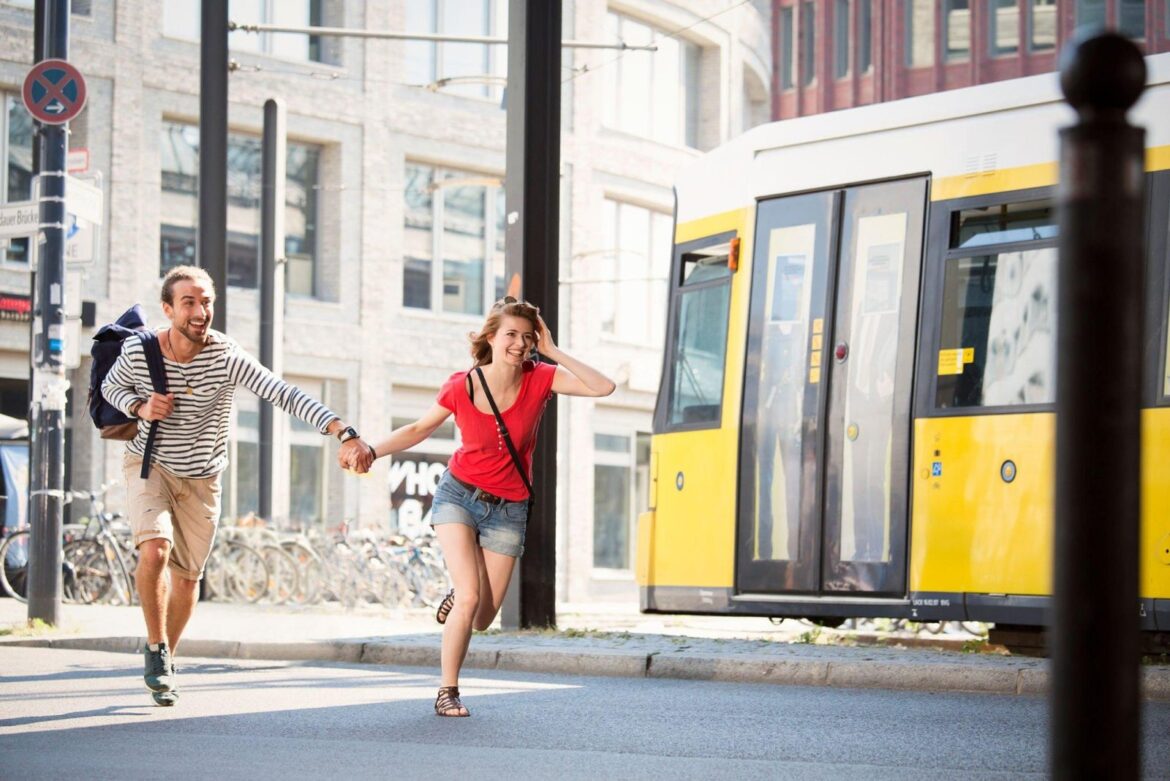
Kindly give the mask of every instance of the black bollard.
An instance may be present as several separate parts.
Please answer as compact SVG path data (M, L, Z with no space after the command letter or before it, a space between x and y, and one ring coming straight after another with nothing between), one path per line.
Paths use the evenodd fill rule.
M1062 56L1061 85L1068 103L1078 112L1078 123L1061 131L1059 206L1059 298L1054 585L1051 695L1051 769L1053 778L1139 778L1140 692L1138 556L1140 476L1140 398L1143 307L1144 131L1129 124L1125 114L1143 92L1147 70L1139 48L1121 35L1105 33L1071 43Z

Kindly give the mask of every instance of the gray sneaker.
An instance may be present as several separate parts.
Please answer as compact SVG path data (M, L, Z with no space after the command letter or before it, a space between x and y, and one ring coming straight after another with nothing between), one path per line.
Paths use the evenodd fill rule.
M152 697L155 703L160 706L167 707L174 706L179 698L176 668L172 660L170 667L170 689L165 691L152 691Z
M169 648L164 643L160 643L158 651L152 651L148 644L144 649L144 679L146 686L154 692L171 692L173 688L173 677L174 671Z

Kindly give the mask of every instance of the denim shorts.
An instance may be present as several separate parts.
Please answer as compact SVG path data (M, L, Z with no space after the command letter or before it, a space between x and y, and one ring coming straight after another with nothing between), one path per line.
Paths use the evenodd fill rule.
M437 485L431 509L431 524L462 523L476 531L478 544L483 548L499 554L518 558L523 555L528 506L528 501L507 501L500 504L493 504L473 498L473 491L454 479L449 470L444 472Z

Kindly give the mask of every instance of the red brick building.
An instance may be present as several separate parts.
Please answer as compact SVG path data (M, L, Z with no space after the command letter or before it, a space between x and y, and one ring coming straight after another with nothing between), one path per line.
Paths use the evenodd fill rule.
M1056 70L1056 55L1080 25L1103 25L1118 30L1139 42L1147 53L1170 51L1170 0L773 0L773 52L772 117L778 120Z

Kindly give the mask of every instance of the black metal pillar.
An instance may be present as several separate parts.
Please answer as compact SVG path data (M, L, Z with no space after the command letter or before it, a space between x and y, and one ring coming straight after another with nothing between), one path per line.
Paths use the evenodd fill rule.
M507 124L505 193L507 210L506 229L506 270L509 292L519 293L540 307L543 318L554 336L558 335L559 253L559 199L562 5L560 0L509 0L509 33L508 78L506 94ZM519 567L518 602L505 602L502 618L505 626L546 627L555 626L557 407L549 404L541 424L534 457L533 472L536 501L526 532L525 552Z
M33 335L33 381L31 417L35 419L31 451L29 508L31 529L27 592L29 621L37 619L51 625L58 625L62 591L61 542L64 502L64 416L68 386L62 359L64 330L64 264L65 182L68 130L64 124L39 124L39 170L40 218L44 240L39 252L35 289L34 324L40 325L40 332ZM68 59L70 0L48 0L41 6L44 58Z
M227 304L227 212L226 202L228 115L228 0L203 0L201 11L201 65L199 151L199 204L197 250L200 266L207 271L216 288L217 298L212 327L226 332Z
M286 109L282 100L270 99L265 102L263 135L260 256L261 268L260 291L260 359L262 364L279 376L282 372L284 284L284 259L285 229L284 220L286 161ZM275 471L274 432L274 410L270 403L261 401L259 421L259 515L269 522L273 516L273 493Z
M1078 112L1078 123L1061 131L1058 365L1056 443L1055 589L1052 641L1051 730L1051 767L1053 778L1139 778L1140 717L1138 548L1140 476L1140 400L1143 303L1144 131L1129 124L1125 115L1143 91L1147 71L1139 49L1124 37L1108 33L1073 43L1065 52L1060 80L1067 100Z

